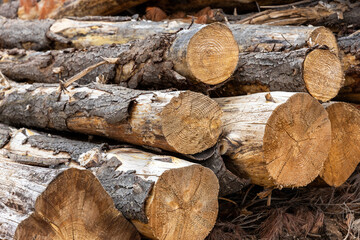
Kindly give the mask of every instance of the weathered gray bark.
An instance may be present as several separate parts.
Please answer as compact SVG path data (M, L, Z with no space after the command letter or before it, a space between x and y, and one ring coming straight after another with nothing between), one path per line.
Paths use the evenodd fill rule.
M79 50L71 49L47 51L48 52L39 52L20 50L15 49L11 50L5 50L0 53L1 58L0 63L0 71L12 80L21 81L51 83L59 82L59 78L64 79L70 78L87 67L102 61L102 57L116 57L121 53L129 49L129 45L106 45L108 46L96 47L90 47L89 49ZM109 64L98 67L79 80L79 84L84 84L94 82L97 76L103 75L108 79L114 79L116 70L114 65ZM60 68L60 74L57 74L52 71L58 68Z
M26 21L17 19L12 19L0 18L0 48L20 48L36 50L50 49L51 41L45 36L51 26L55 22L52 20Z
M0 16L4 16L3 17L12 19L17 18L17 13L19 6L19 1L11 1L9 2L0 4Z

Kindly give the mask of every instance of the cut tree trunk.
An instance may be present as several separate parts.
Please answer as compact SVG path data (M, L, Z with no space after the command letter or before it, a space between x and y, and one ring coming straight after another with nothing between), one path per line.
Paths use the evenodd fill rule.
M219 22L208 25L198 25L188 30L183 30L175 34L159 34L121 46L105 46L76 51L65 50L61 51L50 51L43 53L20 50L16 51L10 50L1 52L0 70L11 79L19 81L48 82L58 82L57 76L53 72L54 68L60 68L62 76L69 77L89 66L99 62L101 57L119 57L117 70L112 66L106 68L99 72L93 72L83 78L83 82L92 82L98 74L106 75L109 80L132 88L136 87L143 88L151 87L159 89L163 88L176 87L180 89L202 87L204 91L205 86L218 84L228 79L236 68L238 59L238 47L229 28Z
M222 130L221 121L221 109L215 101L199 93L188 91L144 91L134 90L112 85L94 84L78 87L71 86L61 94L57 84L20 84L11 82L11 86L6 89L1 90L2 98L0 102L0 121L7 124L22 126L53 129L61 131L69 131L82 133L90 135L98 135L137 145L144 145L185 154L193 154L201 152L215 145Z
M50 2L49 0L41 0L40 2L36 2L31 6L20 6L18 10L18 17L22 19L43 19L48 18L57 19L62 18L68 16L75 16L79 17L86 16L97 16L110 15L117 14L123 11L140 4L145 2L148 0L66 0L68 1L60 0L54 0Z
M326 45L334 54L338 55L339 52L336 39L333 33L328 29L324 27L287 26L249 25L251 24L231 24L229 26L233 33L234 37L238 44L240 52L269 52L286 51L303 48L310 48L319 45Z
M350 104L342 102L332 102L324 104L328 113L331 124L332 136L332 141L329 155L327 160L325 161L323 169L320 176L328 185L338 187L344 183L351 175L355 170L359 162L360 150L359 144L360 138L360 111L355 107Z
M114 201L116 206L136 227L141 234L152 239L204 239L209 233L213 227L217 218L218 206L217 200L219 188L218 181L214 173L208 168L169 156L158 156L134 149L116 149L101 154L97 151L91 151L81 156L79 160L82 166L90 167Z
M360 94L360 35L360 31L358 31L346 37L338 38L339 46L341 50L341 54L344 72L345 72L345 83L343 88L341 89L337 99L342 99L347 101L359 103L360 101L359 92Z
M26 239L120 239L141 239L136 230L122 215L115 207L112 200L96 178L90 171L74 169L52 169L25 165L12 162L7 159L0 158L0 167L1 171L0 180L1 215L0 220L0 238L21 240Z
M327 112L315 99L305 93L271 92L273 93L260 93L244 96L215 99L223 109L223 117L224 131L221 143L221 153L228 157L228 162L236 174L250 177L253 183L270 188L297 187L305 186L318 176L329 153L331 144L331 127Z
M106 148L105 144L97 144L84 141L74 140L58 136L51 135L27 129L12 129L6 125L0 124L0 155L11 159L12 161L24 164L47 167L52 167L64 164L67 166L77 162L80 155L94 149L103 150L107 150L115 147L110 145ZM247 179L239 178L227 169L219 153L217 145L213 148L206 151L212 151L208 154L202 153L187 157L212 170L218 178L220 187L219 196L227 195L241 190L250 183ZM157 157L162 159L162 156Z
M341 63L339 59L336 55L325 49L316 49L310 52L308 48L301 48L303 49L294 50L287 52L246 52L240 53L238 68L230 79L222 86L210 92L212 96L234 96L249 93L272 91L307 92L317 99L324 102L328 101L337 95L344 82L344 78Z
M348 27L356 29L360 27L360 24L358 20L360 16L360 3L348 4L341 1L320 1L309 1L298 7L293 7L289 4L287 9L281 8L283 9L268 10L253 14L252 15L243 17L239 16L236 18L243 18L235 23L248 24L260 24L284 26L285 25L304 25L325 26L331 28L332 31L338 32L343 30Z
M0 4L0 16L11 19L16 18L17 18L17 11L19 7L19 1L11 1L4 3Z

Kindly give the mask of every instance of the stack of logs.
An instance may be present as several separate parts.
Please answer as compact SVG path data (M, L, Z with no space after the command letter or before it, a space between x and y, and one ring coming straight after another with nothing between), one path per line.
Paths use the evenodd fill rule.
M338 42L332 32L324 27L254 25L214 23L206 25L192 24L180 21L135 21L130 18L112 17L63 18L65 14L75 16L112 14L121 9L120 1L109 1L108 9L98 8L100 12L83 11L83 15L76 14L76 2L59 8L47 16L57 19L31 20L0 18L0 239L139 239L143 236L152 239L204 239L212 229L217 219L219 197L238 192L250 183L263 186L266 190L303 187L315 180L336 187L344 183L359 163L360 149L356 144L360 139L360 112L353 105L343 102L330 102L345 84L344 72L348 73L356 58L352 54L351 45L359 39L355 37L340 38ZM358 83L357 77L347 73L345 81ZM2 5L18 7L13 1ZM145 2L138 0L134 4Z

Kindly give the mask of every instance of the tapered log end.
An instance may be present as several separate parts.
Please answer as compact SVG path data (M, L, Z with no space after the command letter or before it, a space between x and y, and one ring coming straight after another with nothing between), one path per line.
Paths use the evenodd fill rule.
M225 25L221 23L213 23L203 28L194 35L190 41L188 47L187 55L186 57L188 65L192 74L198 81L212 85L218 84L223 82L229 78L235 70L238 62L239 50L238 45L230 29Z
M185 154L193 154L201 152L215 145L222 131L221 122L222 110L216 102L203 94L188 91L180 93L179 97L174 97L161 113L162 130L168 144L174 148L178 152Z
M337 41L332 31L329 29L325 27L319 27L312 31L308 39L308 44L311 48L312 47L316 45L326 45L332 53L333 53L338 56L339 52Z
M337 187L343 184L350 176L354 172L356 167L360 161L360 149L359 145L360 139L360 111L353 106L347 103L338 102L332 104L326 108L331 122L332 136L332 142L328 159L324 162L324 168L320 176L328 185Z
M334 54L328 50L316 49L307 55L305 59L304 64L303 76L306 87L308 91L312 96L321 101L326 102L330 100L336 96L344 83L344 75L342 69L341 63L338 57Z
M35 205L35 212L19 224L15 233L14 239L22 240L25 239L106 239L140 239L139 235L136 230L122 215L114 206L113 202L94 175L86 170L70 169L61 173L50 183L45 191L37 199Z
M264 144L263 147L267 171L278 187L299 187L307 185L311 182L318 176L329 153L331 142L331 127L327 112L316 100L306 93L297 93L289 98L285 103L278 106L273 112L267 122L263 139Z
M149 222L146 225L138 221L133 221L136 227L147 237L154 239L204 239L212 229L216 221L218 210L218 196L219 186L218 181L215 175L210 169L197 165L192 165L187 167L168 170L163 173L155 185L151 193L151 197L146 201L146 210Z

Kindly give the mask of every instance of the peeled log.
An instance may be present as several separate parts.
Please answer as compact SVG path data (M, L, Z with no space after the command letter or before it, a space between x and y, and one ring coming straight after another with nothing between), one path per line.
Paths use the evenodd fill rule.
M11 82L11 88L1 90L2 98L0 102L0 122L21 126L53 129L61 131L69 131L82 133L90 135L98 135L137 145L144 145L185 154L193 154L201 152L215 145L221 132L221 109L215 101L199 93L188 91L143 91L128 89L113 85L92 84L78 87L70 86L66 92L60 94L58 84L19 84Z
M88 83L94 81L96 76L102 74L111 82L115 82L133 88L146 88L150 87L158 89L175 87L179 89L184 89L208 86L223 82L229 78L236 68L238 59L238 47L232 33L226 25L219 23L214 23L209 25L203 25L183 30L175 34L159 34L121 46L104 46L76 51L72 50L50 51L44 53L20 50L6 50L0 53L0 69L5 75L14 80L19 81L46 82L58 82L58 76L52 71L56 68L61 69L61 77L71 77L85 68L101 61L101 57L118 57L117 68L113 66L106 68L102 66L103 70L97 73L93 72L84 77L82 81Z
M244 96L215 99L223 110L224 133L221 142L221 153L229 157L228 163L240 176L244 175L250 177L252 183L270 188L295 187L305 186L318 176L329 153L331 144L331 130L330 121L327 113L320 103L309 95L305 93L271 92L273 93L260 93Z
M105 151L114 146L102 144L97 144L85 141L74 140L58 136L22 128L17 130L6 125L0 124L0 155L9 158L14 162L31 165L46 167L53 167L61 165L68 166L77 162L80 155L92 150L96 149L100 151ZM210 151L210 154L200 153L195 155L187 156L200 164L212 170L218 178L220 187L219 196L227 195L241 190L249 184L249 180L238 177L229 171L226 167L216 145L205 152ZM157 158L164 158L160 154ZM157 157L154 154L153 158Z
M344 183L351 175L355 170L359 162L360 150L359 144L360 138L360 111L355 107L350 104L342 102L333 102L324 104L328 113L331 124L332 136L332 141L329 155L324 164L324 168L319 176L330 186L338 187Z
M0 239L28 239L132 239L140 239L139 235L136 230L122 215L114 206L113 201L95 177L90 171L74 169L52 169L25 165L12 162L0 157L0 166L1 170L0 181L1 214L0 221Z
M122 211L125 216L131 220L141 234L152 239L203 239L209 234L215 223L218 211L218 203L217 199L219 188L218 181L214 173L210 169L174 157L164 156L159 156L134 149L121 148L109 151L105 153L99 153L95 151L91 151L81 156L79 160L81 165L89 167L99 179L103 186L113 199L116 207Z

